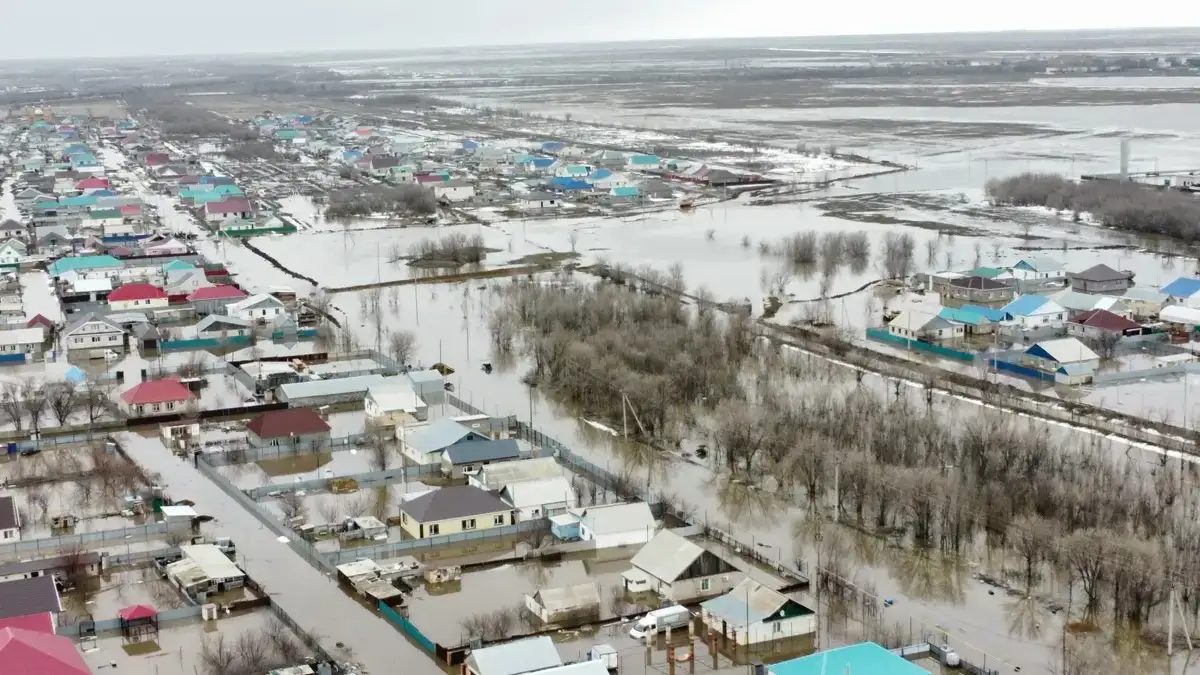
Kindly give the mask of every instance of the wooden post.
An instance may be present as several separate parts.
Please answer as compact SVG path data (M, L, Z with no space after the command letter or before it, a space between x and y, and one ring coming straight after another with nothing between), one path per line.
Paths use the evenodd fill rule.
M695 675L695 670L696 657L695 650L695 625L690 623L689 626L688 644L689 664L689 675Z
M676 662L675 661L675 649L674 645L668 644L667 650L668 668L668 675L675 675Z
M644 638L645 648L645 663L647 666L651 665L652 658L651 641L651 634L647 633Z

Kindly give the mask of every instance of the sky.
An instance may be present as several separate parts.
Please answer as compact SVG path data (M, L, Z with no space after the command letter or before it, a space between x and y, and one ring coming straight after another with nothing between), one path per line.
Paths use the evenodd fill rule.
M0 58L73 58L160 55L393 49L694 38L850 35L972 31L1200 26L1200 6L1190 3L1174 3L1168 13L1149 14L1128 3L1107 2L1008 0L1001 5L983 5L957 0L858 0L854 2L811 2L804 0L613 0L574 2L535 0L206 0L196 3L161 0L56 0L51 8L33 0L3 0L0 12ZM70 17L84 32L71 31L72 39L53 39L56 17Z

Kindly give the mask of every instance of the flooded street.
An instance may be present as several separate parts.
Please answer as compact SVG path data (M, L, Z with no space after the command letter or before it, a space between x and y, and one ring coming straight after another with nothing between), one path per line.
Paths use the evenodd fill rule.
M396 663L404 663L404 672L434 675L441 672L429 658L383 619L369 612L342 591L336 581L320 572L297 554L237 503L191 465L168 452L157 437L150 438L123 432L116 437L132 459L147 470L161 474L167 490L178 499L189 499L195 502L197 511L215 518L214 526L219 535L234 538L244 570L261 584L286 613L300 625L311 632L331 654L362 663L370 674L379 675L396 672ZM349 650L338 649L337 643L345 644Z

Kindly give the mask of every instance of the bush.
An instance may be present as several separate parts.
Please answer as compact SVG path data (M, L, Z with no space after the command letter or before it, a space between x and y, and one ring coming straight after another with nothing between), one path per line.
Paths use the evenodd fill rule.
M395 187L387 186L376 186L368 188L337 191L329 195L329 204L325 213L326 217L333 218L364 216L376 213L392 214L431 215L437 212L437 201L432 191L414 184Z

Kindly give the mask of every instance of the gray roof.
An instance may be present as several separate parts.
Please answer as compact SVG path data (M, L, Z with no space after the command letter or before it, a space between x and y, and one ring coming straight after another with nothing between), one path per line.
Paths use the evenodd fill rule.
M782 607L792 601L786 596L751 579L747 578L724 595L700 603L703 609L732 626L745 626L747 621L752 624L763 620L779 611Z
M364 398L369 387L384 381L384 376L377 374L322 380L295 382L281 385L280 390L284 399L290 401L311 397L346 395L361 392Z
M406 445L421 452L427 453L445 449L454 444L458 443L471 434L479 435L469 428L449 418L439 418L425 426L409 432L404 439Z
M0 563L0 576L23 574L39 571L52 571L64 569L72 565L76 562L71 555L61 555L53 557L19 562ZM80 564L86 565L99 563L101 559L100 554L92 551L80 553L77 560Z
M489 647L472 651L467 660L467 666L480 675L515 675L564 665L550 636L541 636Z
M93 312L89 312L70 324L66 329L65 334L69 335L90 321L98 321L106 324L117 331L122 331L121 327L108 318L97 314Z
M162 338L160 331L154 325L147 323L143 324L139 324L132 329L134 334L139 340L158 340Z
M511 507L494 494L476 487L459 485L440 488L404 503L400 509L419 522L431 522L510 511Z
M9 581L0 583L0 619L4 619L47 612L61 613L62 609L56 584L53 576L41 576L31 578Z
M525 201L554 201L559 199L559 197L551 193L539 191L532 191L521 196L521 199Z
M1132 275L1128 273L1114 269L1104 264L1098 264L1080 272L1068 274L1072 278L1087 281L1094 281L1098 282L1126 280L1130 279Z
M668 530L663 530L638 551L631 561L632 566L641 570L663 582L673 582L705 551L700 546Z
M450 462L454 465L493 461L505 459L518 459L520 455L520 450L516 440L510 439L501 440L479 440L456 443L445 449Z
M212 329L214 325L222 325L231 326L240 329L249 328L253 327L253 322L239 317L229 316L214 314L210 314L196 324L195 329L197 332L201 332ZM224 330L219 327L215 330Z
M466 187L474 184L464 179L454 179L452 180L443 182L434 186L438 187Z
M599 584L591 582L565 587L538 590L534 595L534 599L543 607L550 612L558 612L575 610L600 605Z
M19 525L15 501L11 495L0 496L0 529L9 529L18 528Z
M643 502L632 502L634 503L605 505L571 510L584 523L596 534L600 535L638 530L647 531L654 531L656 524L654 517L648 505Z

